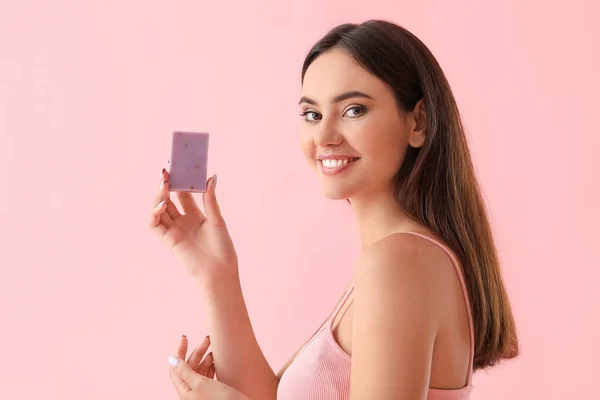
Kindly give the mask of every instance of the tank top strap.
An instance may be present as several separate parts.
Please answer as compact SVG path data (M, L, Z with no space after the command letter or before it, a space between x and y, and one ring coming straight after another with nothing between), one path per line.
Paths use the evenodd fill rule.
M474 357L474 331L471 306L463 274L460 265L453 252L449 248L438 241L430 237L420 233L410 231L398 232L401 233L405 233L420 237L428 241L437 246L446 253L452 262L459 279L462 290L468 318L469 326L470 348L470 360L468 368L467 385L471 386L472 381Z
M330 330L331 329L333 328L333 324L337 316L341 310L344 305L347 301L354 289L354 283L352 283L343 295L332 313L326 322L326 324Z
M319 327L301 348L301 351L314 341L315 338L320 334L322 330L330 328L333 321L339 312L339 311L347 299L354 286L353 282L349 287L340 297L336 306L329 316L325 319L323 321Z

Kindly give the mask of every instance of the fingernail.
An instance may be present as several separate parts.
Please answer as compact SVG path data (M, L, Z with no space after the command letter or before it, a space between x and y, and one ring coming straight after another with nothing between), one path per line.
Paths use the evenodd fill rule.
M166 170L165 168L162 168L161 174L163 174L167 171Z
M157 206L157 208L159 208L165 204L165 201L164 200L160 202Z
M172 356L169 356L168 360L170 364L174 367L177 367L178 363L179 365L179 361L176 357Z
M215 175L217 174L213 175L213 189L216 189L217 181L217 175Z
M165 184L167 181L165 180L163 180L160 185L159 188L162 189L162 188Z
M182 338L187 339L186 335L182 335Z

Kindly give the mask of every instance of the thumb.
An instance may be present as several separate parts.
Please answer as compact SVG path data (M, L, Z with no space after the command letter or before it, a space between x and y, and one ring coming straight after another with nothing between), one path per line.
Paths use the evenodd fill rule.
M216 196L216 192L217 176L215 175L208 179L207 189L202 197L203 199L203 203L206 215L208 221L217 225L224 225L224 220L221 214L220 210Z
M197 373L183 360L177 358L173 356L169 356L169 361L178 377L190 387L192 388L196 387L200 384L201 376Z

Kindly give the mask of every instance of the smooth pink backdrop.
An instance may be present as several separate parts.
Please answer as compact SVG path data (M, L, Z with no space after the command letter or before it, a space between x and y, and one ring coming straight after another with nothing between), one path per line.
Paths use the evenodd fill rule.
M600 329L600 263L598 236L600 195L599 132L599 3L593 0L551 1L299 1L58 1L3 0L0 9L0 399L176 399L168 375L167 359L183 333L195 344L206 334L200 294L190 278L146 228L148 215L169 150L170 133L175 129L212 132L209 171L219 175L218 195L240 255L243 286L254 326L268 359L277 370L326 315L348 280L358 248L357 232L350 210L344 203L324 200L297 147L299 81L301 62L310 45L336 23L386 17L405 26L423 39L442 63L456 94L471 140L473 154L490 209L521 340L522 357L488 373L476 374L473 399L590 399L597 388Z

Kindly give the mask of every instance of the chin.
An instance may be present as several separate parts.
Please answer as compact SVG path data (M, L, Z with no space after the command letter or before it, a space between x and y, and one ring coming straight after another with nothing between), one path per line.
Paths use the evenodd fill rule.
M326 197L332 200L344 200L350 198L356 192L347 187L342 187L335 185L323 184L322 187L323 192Z

